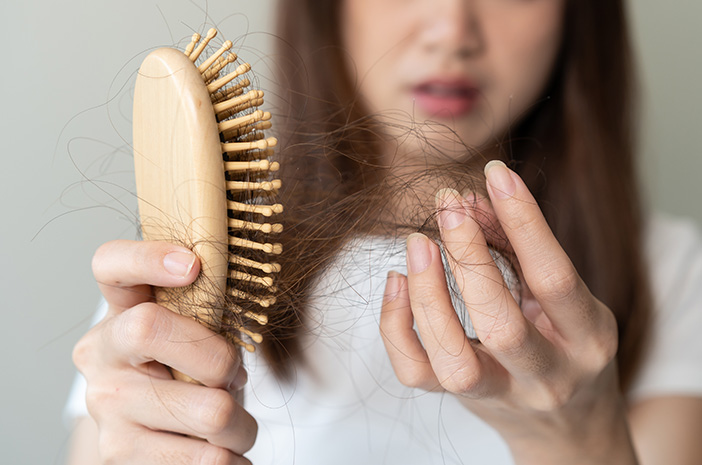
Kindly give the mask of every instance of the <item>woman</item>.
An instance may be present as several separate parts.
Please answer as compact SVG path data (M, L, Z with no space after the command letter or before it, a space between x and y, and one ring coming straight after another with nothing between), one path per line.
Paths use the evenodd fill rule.
M698 374L700 348L693 328L701 325L694 283L702 274L699 239L683 227L654 221L642 226L634 181L629 104L629 58L622 2L563 0L368 0L317 2L282 2L281 34L305 63L283 63L282 88L290 90L284 174L296 190L284 193L296 242L288 238L283 283L292 283L262 349L265 357L244 362L250 373L245 410L233 396L246 382L247 374L224 341L198 325L148 302L149 286L182 286L195 280L200 264L187 249L164 243L109 242L96 253L93 269L110 308L106 318L81 340L75 351L75 361L88 380L88 407L96 423L82 421L75 437L96 446L107 463L242 463L258 434L254 417L261 425L252 459L257 463L327 462L492 463L700 463L702 452L695 433L702 424L702 382ZM451 303L438 246L422 234L410 234L406 242L407 270L398 241L417 229L440 238L456 285L475 328L476 339L468 339ZM488 245L510 256L521 286L506 292L503 276L491 257ZM204 382L193 387L171 380L166 365ZM492 158L510 161L519 176L498 161L486 164L484 186L474 171ZM684 298L669 303L667 291ZM678 280L665 282L672 269ZM435 211L439 231L431 227ZM655 255L663 245L675 248ZM319 242L314 254L304 252Z

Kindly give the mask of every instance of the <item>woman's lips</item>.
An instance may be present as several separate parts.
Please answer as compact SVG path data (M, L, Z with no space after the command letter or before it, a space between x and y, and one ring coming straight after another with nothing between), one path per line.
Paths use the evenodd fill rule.
M472 111L476 104L479 96L477 88L469 82L462 80L432 80L421 83L412 89L412 94L414 98L415 104L422 112L435 116L454 117L460 117Z

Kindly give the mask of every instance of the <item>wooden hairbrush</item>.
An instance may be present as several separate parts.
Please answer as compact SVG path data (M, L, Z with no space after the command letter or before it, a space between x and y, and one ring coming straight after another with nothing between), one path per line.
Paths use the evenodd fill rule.
M282 231L282 225L266 223L266 218L281 212L283 207L274 201L281 182L272 178L279 165L268 160L277 139L265 136L264 131L271 127L270 114L257 109L263 102L263 91L246 89L252 84L245 76L250 70L250 64L236 64L237 56L230 52L233 43L228 41L211 56L201 58L202 53L218 32L211 28L205 38L196 33L185 51L163 48L150 53L142 63L136 82L133 111L133 144L138 203L143 239L175 242L191 248L201 260L201 273L194 285L177 289L156 288L156 301L174 311L190 316L252 352L262 336L255 328L268 322L262 309L275 302L274 276L281 268L270 257L282 251L282 246L269 239ZM193 381L185 375L174 373L175 378Z

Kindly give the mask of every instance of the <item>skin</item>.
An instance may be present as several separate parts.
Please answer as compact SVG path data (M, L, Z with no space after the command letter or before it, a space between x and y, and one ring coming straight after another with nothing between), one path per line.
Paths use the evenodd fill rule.
M388 282L381 323L381 332L393 366L400 380L409 385L431 390L439 388L458 395L463 404L500 432L510 447L517 463L606 463L629 464L637 463L629 436L623 399L619 393L614 359L617 345L616 323L610 310L592 296L554 237L529 191L517 176L498 161L487 166L487 183L491 206L519 261L525 284L529 287L533 310L526 316L505 287L499 271L490 258L485 237L473 216L475 209L455 191L444 190L438 198L442 239L452 260L451 267L461 288L480 343L468 341L450 302L438 247L420 233L408 237L408 276L395 275Z
M419 234L408 237L408 275L390 274L381 316L381 334L398 378L408 386L451 392L504 437L518 464L702 464L702 448L696 434L702 429L702 401L696 398L662 397L627 406L619 391L616 375L616 325L609 309L593 297L558 244L522 180L501 164L491 164L487 172L487 199L462 198L456 191L444 190L437 197L442 238L453 258L451 264L479 336L479 343L467 340L450 303L436 245ZM74 361L88 381L87 404L92 417L77 422L70 464L249 464L242 456L255 441L256 424L234 397L247 378L238 358L222 339L201 326L152 303L152 286L179 287L193 282L200 268L197 259L186 249L168 243L117 241L102 245L93 261L94 275L110 307L107 317L80 340L74 351ZM471 146L488 146L540 97L556 59L561 35L562 0L355 0L343 3L342 35L351 69L356 69L361 96L373 112L393 112L407 122L439 121ZM461 115L421 113L413 104L410 88L423 79L438 76L466 76L479 85L481 96L470 112ZM528 297L521 310L507 291L487 251L484 236L474 219L475 205L505 232L518 258ZM399 168L398 157L422 156L411 138L400 150L388 150L388 163ZM204 387L173 380L165 367L170 366L204 383ZM460 150L436 128L436 143L448 157ZM476 268L465 263L489 264Z
M357 77L360 94L370 111L407 124L435 121L458 133L461 141L470 146L479 147L498 137L540 98L553 67L560 47L564 0L474 0L468 1L446 0L354 0L343 3L341 31L349 68ZM478 89L479 97L470 112L457 114L446 111L428 112L415 102L412 88L433 78L443 81L456 79L468 81ZM425 131L445 153L464 154L463 146L444 129L433 125ZM405 152L413 148L410 143Z
M74 362L88 382L86 401L92 419L83 421L77 425L72 463L167 464L249 464L241 455L252 447L257 433L256 421L236 402L235 393L246 383L246 374L236 353L225 340L191 319L178 315L153 303L151 286L179 287L192 283L199 273L199 263L194 254L187 249L168 243L156 242L112 241L100 247L93 258L93 273L109 306L108 315L78 342L73 353ZM166 365L202 382L200 386L174 380Z

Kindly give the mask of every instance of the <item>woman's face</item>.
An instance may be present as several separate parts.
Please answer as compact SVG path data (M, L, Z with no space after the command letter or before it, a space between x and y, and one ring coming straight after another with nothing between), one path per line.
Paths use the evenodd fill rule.
M455 131L463 142L474 147L482 146L501 136L541 97L557 58L561 42L563 9L566 0L344 0L341 12L341 32L351 71L357 78L361 96L371 112L413 123L433 121L446 125L450 132Z

